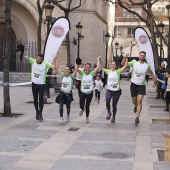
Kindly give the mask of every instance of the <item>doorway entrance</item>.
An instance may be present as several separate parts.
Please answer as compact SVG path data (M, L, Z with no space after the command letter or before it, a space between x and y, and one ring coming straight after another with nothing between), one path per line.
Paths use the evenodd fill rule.
M16 36L14 31L13 30L12 28L11 31L11 53L9 63L9 71L16 71ZM5 23L0 23L0 71L3 71L3 59L5 51L5 35L6 37L5 30Z

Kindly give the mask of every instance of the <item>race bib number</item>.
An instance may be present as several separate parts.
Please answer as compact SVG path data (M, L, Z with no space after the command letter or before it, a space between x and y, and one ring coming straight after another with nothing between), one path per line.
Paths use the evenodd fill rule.
M113 89L118 88L118 84L113 84L111 85Z
M89 90L90 89L90 85L83 85L83 89Z
M40 76L42 75L35 73L34 74L34 78L36 79L40 79Z

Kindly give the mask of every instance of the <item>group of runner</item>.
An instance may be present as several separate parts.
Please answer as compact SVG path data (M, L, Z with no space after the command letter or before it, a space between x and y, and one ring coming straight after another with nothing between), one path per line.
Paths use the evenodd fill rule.
M90 105L92 100L93 94L94 80L93 78L98 71L100 67L108 75L107 81L106 98L106 102L107 114L106 119L110 120L114 124L117 110L117 105L119 98L121 94L120 79L121 72L123 72L127 66L132 67L132 74L130 90L131 90L132 101L134 105L134 111L136 114L135 123L137 126L140 122L139 118L142 108L142 102L143 98L146 93L146 83L145 76L148 71L154 82L153 87L156 87L157 82L151 70L150 65L145 62L146 57L146 53L142 50L139 54L139 61L133 62L128 62L128 54L125 55L122 62L123 67L117 69L117 64L114 60L110 65L110 69L104 68L101 57L97 57L97 67L92 70L90 63L86 63L83 71L82 67L77 64L76 63L74 72L72 74L72 69L70 66L66 66L64 72L61 71L58 64L58 57L55 57L55 66L47 62L43 61L43 54L38 54L35 59L27 57L23 53L23 58L28 61L31 65L31 73L32 89L34 101L34 105L36 110L36 119L43 121L42 113L43 109L43 96L45 88L46 77L47 71L50 68L57 70L58 74L62 77L62 83L60 97L59 108L60 116L59 123L63 123L63 105L66 104L67 110L67 121L71 120L70 119L71 102L73 101L72 91L74 80L78 73L79 79L76 81L78 89L80 101L80 111L79 116L82 116L84 111L86 114L86 122L89 123ZM97 84L101 77L96 78L95 84L96 86L95 95L99 102L100 97L99 96L100 90ZM112 112L110 106L111 98L112 100ZM39 97L39 102L37 101ZM101 83L100 86L101 89Z

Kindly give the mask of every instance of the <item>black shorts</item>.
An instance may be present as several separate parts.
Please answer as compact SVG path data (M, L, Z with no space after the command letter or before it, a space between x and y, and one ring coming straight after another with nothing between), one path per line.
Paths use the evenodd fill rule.
M138 95L146 95L146 86L144 85L137 85L133 83L132 82L130 87L131 93L131 97L136 97Z

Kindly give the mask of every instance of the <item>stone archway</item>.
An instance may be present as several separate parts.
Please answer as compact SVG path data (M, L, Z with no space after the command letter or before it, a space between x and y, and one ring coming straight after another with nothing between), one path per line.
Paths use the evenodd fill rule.
M12 28L11 31L11 53L9 63L9 71L16 71L16 36L14 31L13 30ZM0 23L0 71L3 71L3 59L5 48L5 39L6 35L5 30L5 23L1 22L3 23Z

